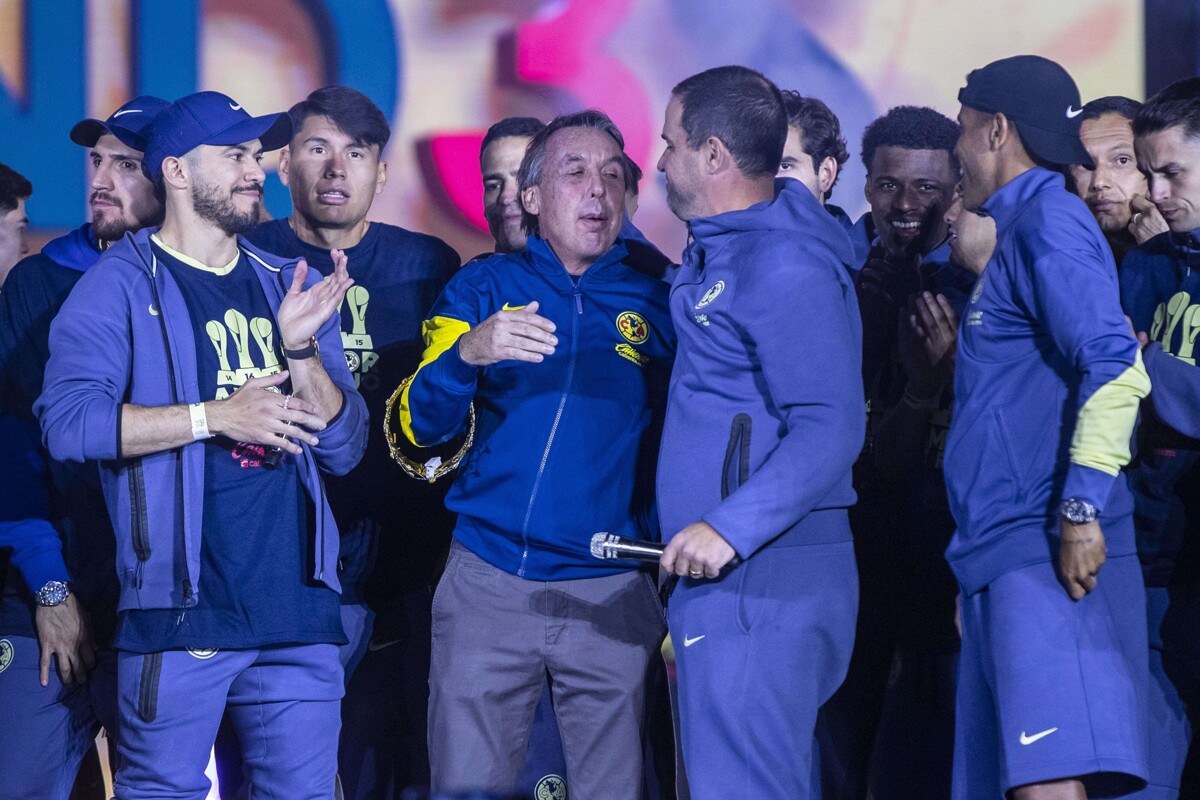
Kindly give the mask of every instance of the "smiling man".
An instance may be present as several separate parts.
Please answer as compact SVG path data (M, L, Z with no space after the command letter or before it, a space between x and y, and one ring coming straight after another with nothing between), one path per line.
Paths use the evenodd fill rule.
M323 475L347 473L361 457L367 433L367 412L346 366L335 312L351 282L341 253L331 274L321 281L306 265L262 252L237 236L258 223L263 186L262 153L288 143L292 125L283 113L252 118L237 102L218 92L203 92L182 98L159 113L145 152L144 167L165 205L164 224L118 242L83 277L52 326L45 390L35 405L52 456L73 461L98 460L118 546L117 573L121 583L117 678L121 736L115 790L123 800L170 797L204 799L210 787L203 770L227 704L257 792L289 798L328 798L334 791L342 677L337 646L345 642L338 605L338 531L324 490Z
M526 235L522 226L523 218L518 181L518 171L528 145L533 136L544 127L544 123L533 117L508 117L489 127L481 143L480 154L480 167L484 191L484 215L495 244L495 253L507 253L519 251L525 247Z
M387 187L386 151L391 131L385 115L366 95L346 86L329 86L315 91L289 110L293 134L281 157L278 174L291 193L292 215L264 223L247 234L247 239L270 253L302 259L325 275L333 271L332 248L343 251L353 283L340 307L340 336L350 371L372 417L372 430L380 430L390 390L420 364L422 319L459 263L458 254L438 238L369 219L373 202ZM371 435L361 464L345 476L328 476L324 482L342 539L342 616L350 642L341 650L348 688L342 711L347 724L338 750L344 794L350 800L369 794L377 782L393 781L398 787L428 782L424 724L427 693L429 609L432 577L448 545L452 520L443 508L444 487L403 478L392 461L383 435ZM420 676L398 682L397 675Z
M652 574L630 563L596 560L589 551L592 535L603 530L637 539L658 538L652 518L652 482L658 430L676 341L667 310L667 284L632 270L620 232L625 210L625 161L622 136L607 116L595 110L557 118L531 140L518 174L528 243L524 251L473 261L451 280L425 323L426 357L400 400L403 432L415 446L437 445L465 431L472 404L477 418L475 444L464 458L446 503L458 516L454 540L433 607L433 658L430 673L429 738L433 789L450 792L473 789L510 793L518 779L535 705L550 676L572 798L586 800L641 797L646 673L666 633Z
M25 585L13 571L0 566L0 581L6 589L0 599L0 636L10 642L17 666L0 676L0 703L11 723L0 728L0 772L6 776L6 787L15 797L65 798L70 791L80 760L102 725L115 748L119 740L116 703L116 655L111 645L117 624L118 581L114 561L117 546L104 504L97 465L57 462L42 453L49 490L49 518L53 523L51 548L61 548L61 573L54 580ZM111 244L162 219L162 206L141 168L146 132L167 101L143 95L124 104L105 120L84 119L69 134L73 142L87 149L90 171L87 194L93 221L47 243L41 252L22 260L11 272L0 296L0 406L7 416L34 424L32 405L42 389L51 323L71 291ZM70 670L68 666L94 641L97 653L94 670ZM59 671L48 669L52 652L58 660ZM18 547L10 563L19 564L24 558ZM39 650L46 665L38 676Z

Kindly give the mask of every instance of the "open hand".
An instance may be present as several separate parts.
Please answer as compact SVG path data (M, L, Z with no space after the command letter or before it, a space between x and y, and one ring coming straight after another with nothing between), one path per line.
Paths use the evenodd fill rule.
M304 285L309 267L303 259L296 265L291 286L282 301L276 314L282 340L286 349L302 349L338 308L347 290L355 282L348 275L348 259L342 250L330 250L334 265L334 271L319 282L304 290Z
M535 301L520 309L498 311L463 335L459 341L459 353L463 361L474 366L485 366L507 360L514 360L535 363L541 362L545 356L553 354L558 341L554 333L556 326L548 319L537 314L539 303Z
M317 410L314 405L294 395L285 395L273 389L286 381L289 373L284 371L270 376L250 378L230 396L222 400L205 402L205 410L211 433L225 436L237 441L281 448L295 456L302 452L301 447L287 437L304 441L315 447L319 440L308 431L323 430L327 424L316 414Z

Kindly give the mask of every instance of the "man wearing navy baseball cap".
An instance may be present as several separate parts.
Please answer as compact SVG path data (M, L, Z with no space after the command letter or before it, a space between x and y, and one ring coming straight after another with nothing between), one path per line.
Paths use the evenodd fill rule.
M1139 401L1150 389L1138 346L1121 311L1112 252L1086 204L1065 189L1062 175L1046 166L1093 163L1079 139L1080 95L1063 67L1039 56L1016 56L974 70L959 95L961 134L956 150L963 169L963 205L996 221L997 244L963 312L955 374L955 405L943 463L957 529L946 554L962 590L962 639L957 696L953 797L1007 796L1020 800L1117 796L1145 786L1147 757L1144 699L1147 677L1145 602L1132 522L1133 503L1121 467L1128 462Z
M111 646L117 623L118 581L114 564L116 545L104 506L97 465L52 462L44 452L39 455L48 468L37 478L49 484L47 515L54 525L37 528L42 541L27 540L16 547L9 563L26 566L17 571L0 566L0 637L8 642L12 663L0 676L0 706L5 709L6 724L0 727L0 774L5 776L5 790L15 797L67 798L76 774L101 725L116 743L116 656ZM71 129L71 140L88 149L91 166L88 188L93 221L47 243L41 253L27 257L14 267L0 294L0 408L8 419L34 424L32 405L42 388L51 322L73 288L109 245L128 233L162 221L162 207L140 167L147 129L167 101L143 95L124 104L105 120L85 119Z
M325 799L333 794L342 679L337 646L345 642L338 605L338 535L320 474L344 474L358 462L366 443L367 415L343 355L336 310L350 284L344 253L332 253L333 272L323 280L304 263L261 252L238 235L258 223L263 184L262 153L288 143L291 126L285 113L254 117L223 93L203 92L182 98L159 113L146 144L144 167L165 207L165 221L158 231L144 230L113 245L67 300L52 330L45 389L35 406L52 456L68 460L98 459L117 542L120 626L116 639L121 737L115 790L123 800L170 797L205 798L210 785L203 771L226 705L241 744L253 795Z

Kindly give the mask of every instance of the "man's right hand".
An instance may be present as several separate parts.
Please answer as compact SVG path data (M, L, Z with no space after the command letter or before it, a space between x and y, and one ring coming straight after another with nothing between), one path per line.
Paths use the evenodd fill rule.
M250 378L231 395L223 400L205 402L205 410L210 432L225 436L236 441L273 447L277 446L294 455L300 454L303 449L291 439L303 440L316 447L319 440L308 431L322 430L326 426L313 405L295 396L287 396L271 389L280 385L288 379L288 372L284 371L273 375Z
M35 625L40 648L39 679L41 686L47 687L52 656L56 659L60 678L64 685L86 682L88 673L95 665L95 651L90 629L74 594L69 594L63 602L56 606L38 606L35 613Z
M539 303L535 300L521 309L498 311L459 338L459 354L463 361L474 366L486 366L508 360L536 363L543 361L544 357L554 353L558 340L554 333L556 326L548 319L537 314Z

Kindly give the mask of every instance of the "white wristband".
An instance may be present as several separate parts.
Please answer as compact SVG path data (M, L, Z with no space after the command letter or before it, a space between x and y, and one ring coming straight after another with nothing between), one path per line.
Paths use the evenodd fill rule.
M204 402L189 404L189 410L193 440L197 441L207 439L212 437L208 427Z

